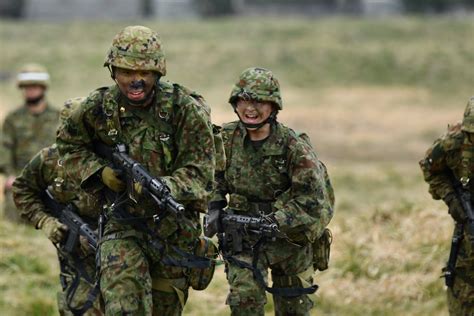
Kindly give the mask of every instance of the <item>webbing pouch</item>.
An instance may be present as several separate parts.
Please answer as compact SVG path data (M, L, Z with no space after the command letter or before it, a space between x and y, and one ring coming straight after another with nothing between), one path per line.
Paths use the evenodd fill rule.
M331 231L327 228L325 228L321 236L317 239L316 239L312 245L313 251L313 264L314 270L324 271L328 268L330 256L330 248L332 241L332 235Z

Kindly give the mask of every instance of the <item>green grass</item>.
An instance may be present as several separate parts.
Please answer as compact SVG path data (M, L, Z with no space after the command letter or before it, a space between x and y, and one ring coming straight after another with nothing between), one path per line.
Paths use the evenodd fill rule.
M315 297L316 305L313 315L446 315L447 311L441 269L447 257L452 224L443 203L431 200L417 163L433 140L444 131L447 124L460 119L474 82L474 43L472 39L473 19L435 18L395 18L372 20L339 17L316 19L232 19L200 21L163 22L149 21L48 23L0 21L0 40L2 44L1 71L14 75L19 65L32 60L47 64L53 77L49 97L58 107L66 98L85 95L95 88L112 82L102 62L114 34L127 24L145 24L159 31L163 39L168 61L168 77L200 91L210 102L217 123L236 119L226 102L233 82L244 68L258 64L274 70L281 82L284 107L278 118L286 124L309 134L321 158L327 163L336 193L336 214L330 225L334 236L330 269L315 276L320 288ZM0 315L56 315L55 294L59 287L55 250L41 232L0 221ZM213 282L205 292L192 291L184 315L225 315L229 313L225 300L227 289L223 266L218 266ZM19 95L12 81L0 82L0 116L19 102ZM270 297L265 311L271 316L272 302Z
M275 70L283 84L306 88L359 85L414 86L442 94L447 92L467 94L472 92L474 60L472 34L474 23L472 19L458 19L438 17L426 18L392 18L381 20L342 18L336 18L312 20L306 19L235 19L165 23L151 21L99 22L74 22L57 24L33 22L23 23L0 20L0 41L5 44L2 49L2 71L13 73L25 62L33 60L46 64L52 73L53 87L50 92L55 101L84 94L94 88L111 82L107 70L102 68L103 59L114 35L126 25L139 23L147 25L158 31L162 36L168 61L169 78L186 84L204 93L210 88L224 86L228 90L240 71L248 66L259 65ZM11 86L2 83L2 91L11 90Z

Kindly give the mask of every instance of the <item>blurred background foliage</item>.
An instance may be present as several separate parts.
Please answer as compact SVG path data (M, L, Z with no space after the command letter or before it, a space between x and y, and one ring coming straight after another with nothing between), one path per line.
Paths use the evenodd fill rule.
M284 123L309 134L320 158L327 164L336 192L336 214L330 225L334 235L330 268L314 277L321 288L314 297L316 305L313 315L447 315L445 292L440 273L448 254L452 222L443 204L430 198L417 163L434 139L445 131L447 124L461 119L465 104L473 92L474 72L474 18L451 15L396 16L369 19L358 16L302 17L229 17L214 19L167 20L143 19L92 21L71 20L59 22L44 21L0 20L0 42L3 46L0 61L0 118L20 104L20 95L15 85L16 72L22 64L33 61L45 64L51 73L52 82L48 97L53 106L60 107L66 98L88 95L95 88L113 83L107 70L101 65L114 35L126 25L143 24L157 30L163 39L169 73L165 78L185 85L203 94L211 105L213 121L219 124L236 118L227 102L232 84L245 67L262 66L273 70L281 83L284 107L278 118ZM41 232L0 220L0 315L56 315L55 294L59 288L58 269L53 247ZM223 266L218 266L214 281L206 291L191 293L183 315L229 315L225 300L227 286ZM272 302L270 297L265 313L272 315Z

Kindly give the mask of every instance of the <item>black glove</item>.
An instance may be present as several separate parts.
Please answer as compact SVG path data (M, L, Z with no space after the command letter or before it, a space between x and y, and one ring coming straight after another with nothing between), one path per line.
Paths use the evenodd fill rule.
M215 234L223 232L223 228L221 227L220 218L224 208L227 206L227 201L223 200L218 201L213 201L209 203L209 209L208 214L205 215L203 223L204 229L204 235L207 237L212 238Z
M265 224L272 225L277 225L278 228L279 226L279 224L276 218L274 213L269 213L271 214L265 214L263 217L263 222L264 220Z
M443 199L449 209L448 208L449 213L456 222L462 223L466 221L467 217L465 213L465 211L460 201L456 196L454 193L450 193L443 198Z

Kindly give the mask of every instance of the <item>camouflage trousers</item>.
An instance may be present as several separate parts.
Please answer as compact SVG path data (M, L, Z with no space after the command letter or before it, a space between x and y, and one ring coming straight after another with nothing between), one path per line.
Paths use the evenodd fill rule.
M96 273L95 264L95 257L93 254L80 258L80 267L77 266L72 258L68 258L58 253L58 257L60 262L61 268L60 278L62 289L57 295L58 303L58 308L60 316L72 316L75 314L71 311L70 306L74 309L81 309L87 301L89 293L95 288L95 277ZM101 302L100 293L97 293L93 305L82 315L89 316L97 316L104 315L103 308ZM82 277L77 278L77 271L79 270L83 273ZM74 269L69 265L75 265Z
M459 275L455 280L453 288L448 288L447 293L449 313L452 316L457 316L474 315L474 280L473 276L469 283L461 277Z
M181 315L183 308L188 296L188 283L185 276L186 268L166 266L161 263L162 258L143 237L133 234L126 237L126 233L109 235L102 243L100 249L101 271L100 277L101 291L105 304L106 315L157 315L168 316Z
M267 302L265 289L255 280L252 271L248 269L240 267L230 262L226 262L226 267L227 279L230 286L230 291L226 300L226 304L230 306L231 314L235 316L251 316L264 315L264 306ZM298 250L288 258L275 264L270 264L267 259L264 252L260 255L257 267L261 272L267 283L268 271L270 268L274 287L307 287L312 285L314 271L312 265L312 248L308 245ZM308 315L313 306L313 302L309 295L303 295L292 298L273 295L276 316L298 316ZM235 256L236 259L250 263L252 262L252 255L249 253L244 253Z

